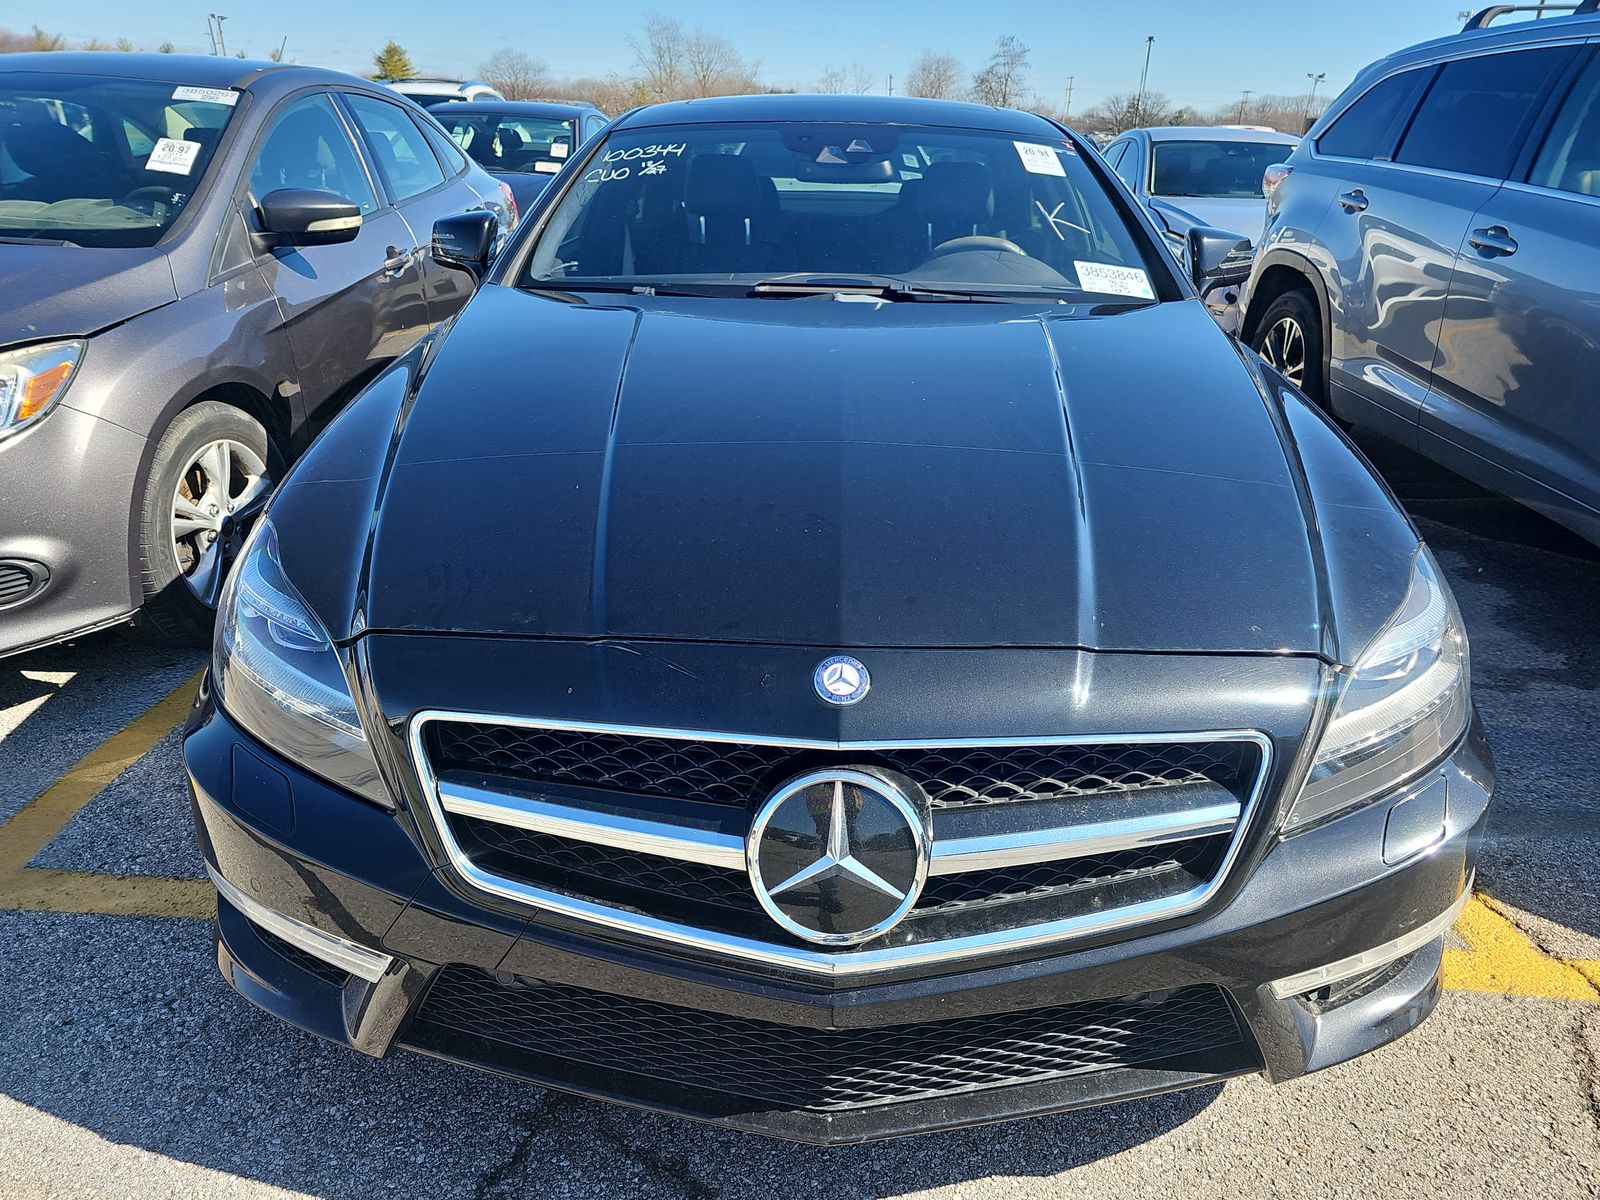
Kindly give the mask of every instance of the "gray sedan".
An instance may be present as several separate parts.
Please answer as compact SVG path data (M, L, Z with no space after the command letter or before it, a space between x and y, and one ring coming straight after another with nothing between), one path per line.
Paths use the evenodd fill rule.
M248 521L288 464L357 389L462 305L472 289L466 276L437 267L426 252L435 219L473 209L490 208L504 229L511 224L510 194L463 154L426 112L381 86L334 72L205 56L54 53L7 55L0 69L0 320L0 654L15 652L144 613L146 624L173 639L205 641L223 577Z

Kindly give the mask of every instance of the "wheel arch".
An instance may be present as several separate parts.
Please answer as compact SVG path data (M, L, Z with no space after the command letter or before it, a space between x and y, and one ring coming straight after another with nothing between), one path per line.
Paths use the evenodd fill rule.
M173 399L152 429L141 454L133 489L133 502L129 507L127 531L129 590L136 606L143 592L140 561L140 539L143 499L154 463L157 447L174 420L185 411L202 402L217 401L245 413L262 424L267 433L269 449L269 468L279 480L293 457L297 415L285 398L271 396L252 384L232 380L206 384Z
M1304 290L1312 296L1321 324L1323 381L1331 381L1332 309L1329 293L1320 273L1308 259L1289 251L1273 250L1268 252L1257 269L1248 304L1239 333L1240 340L1248 346L1253 340L1262 317L1276 299L1289 291Z

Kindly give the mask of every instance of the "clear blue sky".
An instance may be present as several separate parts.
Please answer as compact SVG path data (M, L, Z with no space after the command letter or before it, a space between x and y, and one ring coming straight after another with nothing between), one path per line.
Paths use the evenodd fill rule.
M371 53L391 37L406 47L420 71L470 76L495 49L510 45L543 59L556 74L600 74L629 67L632 57L624 39L652 9L723 34L761 65L763 80L804 89L828 67L860 63L884 86L890 72L901 78L921 48L953 53L971 70L982 63L999 35L1014 34L1032 49L1031 87L1059 106L1069 75L1075 76L1074 111L1080 111L1109 92L1136 89L1143 61L1145 35L1156 35L1149 84L1183 106L1216 107L1248 88L1260 93L1296 94L1307 89L1306 72L1327 72L1326 89L1338 90L1366 63L1395 48L1458 30L1459 0L1142 0L717 0L634 2L630 0L493 0L486 4L452 4L435 0L250 0L214 0L214 7L170 3L131 5L125 0L6 0L0 24L18 30L36 24L74 39L125 37L149 49L169 40L181 50L206 51L206 13L225 12L227 44L262 58L287 35L289 59L357 71L369 70Z

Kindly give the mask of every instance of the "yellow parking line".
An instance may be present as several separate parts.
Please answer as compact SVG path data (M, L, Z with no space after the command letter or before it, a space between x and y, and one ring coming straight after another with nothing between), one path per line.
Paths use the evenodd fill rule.
M1467 905L1455 927L1468 943L1468 950L1447 949L1444 956L1443 983L1448 989L1547 999L1600 1002L1600 972L1586 973L1579 964L1546 955L1514 924L1493 899L1480 893Z
M184 718L200 679L198 671L117 733L82 757L58 780L0 827L0 908L134 915L201 917L210 914L212 894L206 881L114 875L28 868L26 864L55 839L80 809L148 752Z

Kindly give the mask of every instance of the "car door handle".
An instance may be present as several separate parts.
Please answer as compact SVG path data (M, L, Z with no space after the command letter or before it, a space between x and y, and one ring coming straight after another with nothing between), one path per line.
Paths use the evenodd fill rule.
M387 256L379 276L385 278L398 278L411 264L414 251L404 250L398 247L390 246L386 250Z
M1505 227L1498 225L1473 230L1468 238L1469 244L1485 255L1493 257L1504 257L1516 253L1518 244Z
M1364 212L1368 207L1369 202L1363 191L1358 188L1340 195L1337 199L1338 204L1349 214Z

